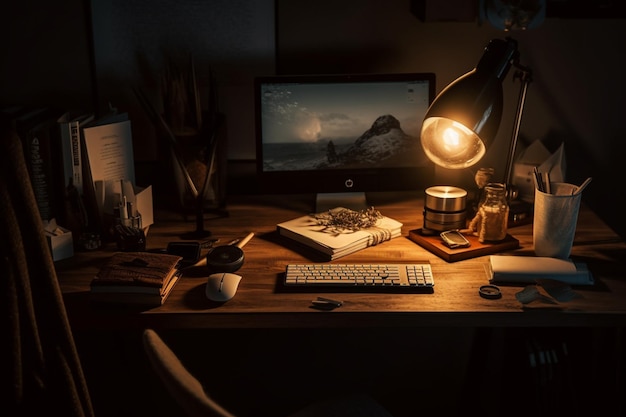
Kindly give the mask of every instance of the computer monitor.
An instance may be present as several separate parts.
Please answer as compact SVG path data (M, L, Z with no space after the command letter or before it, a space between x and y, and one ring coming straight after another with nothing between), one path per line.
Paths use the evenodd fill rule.
M434 166L425 155L420 144L420 134L423 117L435 95L435 75L431 73L403 73L392 74L267 76L255 78L257 175L261 191L267 194L292 194L313 193L317 195L317 212L340 206L355 209L367 208L366 192L421 190L433 181Z

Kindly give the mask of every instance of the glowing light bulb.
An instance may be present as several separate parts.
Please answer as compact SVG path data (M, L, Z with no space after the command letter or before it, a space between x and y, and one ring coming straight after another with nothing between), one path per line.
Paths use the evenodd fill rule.
M438 117L432 117L424 120L421 138L422 146L428 157L437 164L446 168L456 169L465 168L473 165L480 160L487 150L480 138L471 130L466 127L462 124L450 119Z
M453 128L451 127L445 129L442 136L443 136L444 142L447 147L458 147L460 141L459 136L459 132Z

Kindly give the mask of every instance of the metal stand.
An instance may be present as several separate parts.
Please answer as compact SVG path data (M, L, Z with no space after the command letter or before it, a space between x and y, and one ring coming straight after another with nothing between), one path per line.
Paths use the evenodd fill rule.
M514 64L517 69L514 75L514 78L520 78L522 84L521 85L513 130L507 160L506 171L504 181L509 192L509 199L513 187L512 184L512 174L515 156L522 116L526 98L528 86L532 80L532 71L528 68L518 64Z
M508 223L508 227L525 224L532 220L532 208L528 203L518 199L518 190L512 183L513 168L521 121L525 103L528 87L532 79L532 74L531 70L518 64L513 64L517 69L514 75L514 79L518 77L521 81L521 85L512 136L509 147L504 182L507 191L507 199L511 210L509 216Z

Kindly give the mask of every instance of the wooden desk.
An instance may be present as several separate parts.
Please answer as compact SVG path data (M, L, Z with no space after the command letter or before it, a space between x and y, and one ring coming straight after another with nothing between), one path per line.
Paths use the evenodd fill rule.
M523 370L528 357L527 344L537 340L550 346L569 347L573 390L553 398L581 398L565 409L597 416L622 405L623 375L616 372L623 360L621 328L626 324L626 245L584 206L580 214L573 255L587 262L599 281L594 288L576 288L583 298L549 308L524 309L514 296L520 286L502 287L503 298L491 301L478 296L478 287L489 282L485 273L486 256L448 264L407 238L409 231L422 226L422 200L416 195L370 196L370 202L384 214L404 222L403 236L337 260L336 262L406 262L428 259L432 264L436 286L433 294L329 294L345 303L333 312L310 309L313 293L278 293L276 284L287 263L311 261L276 236L275 224L311 212L313 196L232 198L228 205L229 217L206 221L206 227L224 243L253 231L257 235L244 247L246 259L239 273L244 277L235 298L223 304L213 304L204 296L205 277L184 276L163 306L141 312L116 308L100 308L89 303L89 283L103 261L116 249L111 243L105 250L78 254L57 264L58 274L77 343L87 371L99 415L151 415L157 417L175 414L155 398L152 373L146 369L139 332L147 326L157 329L197 375L201 375L211 393L224 400L242 415L255 415L259 408L281 416L304 396L307 401L351 388L373 394L397 416L427 415L432 416L464 415L472 408L484 415L513 415L519 408L520 392L506 387L531 386L539 383ZM148 248L163 248L184 233L194 230L194 221L183 222L178 214L158 213L148 235ZM532 255L532 226L526 225L509 229L522 246L511 254ZM428 401L415 401L418 392ZM332 371L332 379L320 369ZM382 360L371 360L382 352ZM214 355L219 361L206 361Z
M554 306L532 304L526 309L514 298L521 286L503 286L501 300L481 299L477 289L488 281L485 271L488 258L482 257L451 263L442 260L407 238L408 231L422 226L423 202L417 193L413 195L373 195L369 201L384 214L403 222L403 236L340 259L334 262L408 262L427 259L431 262L435 280L435 289L433 294L378 294L344 293L327 295L343 300L345 305L333 311L321 311L310 308L314 293L277 293L277 282L287 263L311 262L310 258L292 248L274 232L276 223L308 213L312 208L312 196L256 196L232 197L228 205L229 217L206 220L206 228L223 243L252 231L257 235L245 246L245 264L238 272L243 278L236 297L223 304L212 303L204 296L205 276L184 276L163 306L141 312L93 306L89 301L89 283L101 264L116 249L112 243L100 251L76 254L73 258L58 262L57 271L72 325L78 329L154 327L158 329L203 328L312 328L426 326L508 327L513 326L563 327L580 326L621 327L626 325L626 244L593 213L585 207L581 207L572 256L587 263L597 280L595 287L575 288L582 298ZM184 222L179 214L157 213L155 222L148 234L148 249L165 247L167 242L179 240L179 236L195 227L194 221ZM509 228L510 233L520 241L520 248L508 253L523 256L532 256L532 224Z

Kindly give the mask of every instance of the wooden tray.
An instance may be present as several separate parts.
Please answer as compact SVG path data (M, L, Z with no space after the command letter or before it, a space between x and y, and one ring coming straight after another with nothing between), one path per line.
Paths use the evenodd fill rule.
M447 247L443 242L439 234L424 234L421 228L409 231L409 239L435 254L448 262L453 262L496 253L508 250L519 248L519 241L509 234L506 235L505 239L499 242L487 243L483 243L479 242L478 237L468 233L464 235L471 244L469 247L452 249Z

